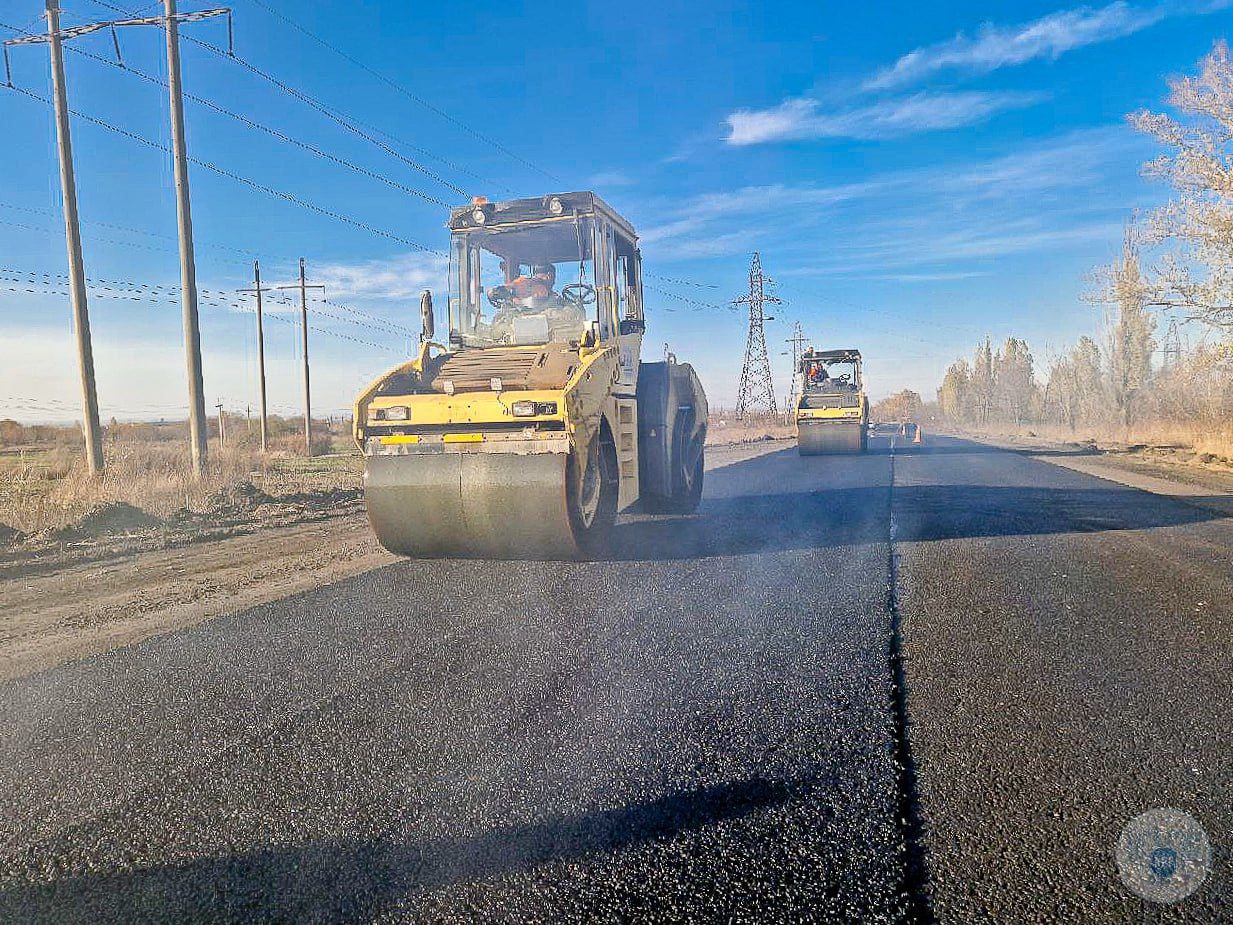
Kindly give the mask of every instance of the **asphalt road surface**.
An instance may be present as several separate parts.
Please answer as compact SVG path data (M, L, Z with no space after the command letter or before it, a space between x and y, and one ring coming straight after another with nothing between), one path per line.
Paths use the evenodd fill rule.
M1230 921L1233 731L1230 691L1233 524L1213 512L987 447L943 439L894 450L880 437L865 458L803 457L783 450L711 471L699 516L626 521L606 562L405 561L313 591L0 686L0 921L877 921ZM1208 830L1213 868L1199 892L1175 906L1138 899L1119 882L1112 846L1133 815L1159 806L1186 809Z

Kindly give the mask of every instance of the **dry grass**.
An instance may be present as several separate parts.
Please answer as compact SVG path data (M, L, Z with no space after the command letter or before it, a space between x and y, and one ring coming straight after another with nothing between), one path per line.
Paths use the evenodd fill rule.
M769 439L782 439L794 437L794 431L791 423L785 423L783 414L752 414L743 419L737 419L735 415L721 411L711 413L708 425L707 444L722 445L748 443Z
M207 473L200 481L191 475L188 447L183 440L108 439L105 449L107 468L101 479L88 476L79 445L48 445L7 449L0 453L0 523L29 535L59 530L79 522L88 513L108 504L125 504L163 520L183 509L208 514L219 502L219 495L246 481L274 498L359 487L362 461L346 437L336 437L333 444L317 447L334 453L307 458L299 454L299 437L287 436L274 439L272 452L267 458L249 441L222 447L211 441ZM737 444L792 436L792 427L784 423L782 415L752 415L740 421L732 414L712 414L707 441L713 444Z
M1233 467L1233 425L1226 423L1217 424L1144 422L1127 427L1108 425L1082 425L1073 430L1063 425L1033 424L1019 426L1008 424L982 426L963 425L964 431L993 436L1034 437L1053 442L1091 442L1101 449L1122 450L1129 448L1158 448L1176 450L1191 454L1195 463Z
M109 441L105 450L107 468L101 479L90 478L79 450L60 447L6 453L0 460L0 522L28 534L60 529L78 521L84 514L105 504L125 503L162 519L183 508L198 512L208 511L219 492L243 482L251 482L269 495L280 496L306 491L358 486L359 461L340 456L297 460L281 450L264 459L257 449L245 446L210 447L208 470L202 480L192 477L188 447L182 442Z

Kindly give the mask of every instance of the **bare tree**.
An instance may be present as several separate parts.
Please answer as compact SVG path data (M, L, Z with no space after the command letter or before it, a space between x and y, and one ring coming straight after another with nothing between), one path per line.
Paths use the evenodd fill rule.
M995 376L994 369L994 356L990 340L988 336L983 344L978 345L973 362L970 392L972 409L976 421L982 424L988 423L993 409Z
M994 357L994 382L995 404L998 409L1017 424L1021 424L1029 419L1037 400L1037 392L1034 376L1034 360L1025 340L1010 337Z
M1103 409L1102 394L1103 390L1100 348L1091 338L1083 336L1067 354L1054 361L1051 368L1047 391L1058 410L1059 416L1072 432L1076 430L1079 423L1095 420Z
M1176 198L1149 216L1143 227L1144 243L1157 244L1173 242L1179 250L1166 256L1152 281L1157 301L1183 308L1191 317L1226 330L1233 330L1233 65L1228 44L1220 40L1200 64L1199 74L1171 81L1168 100L1178 115L1141 111L1130 115L1131 123L1172 150L1145 165L1145 174L1167 180L1176 190Z

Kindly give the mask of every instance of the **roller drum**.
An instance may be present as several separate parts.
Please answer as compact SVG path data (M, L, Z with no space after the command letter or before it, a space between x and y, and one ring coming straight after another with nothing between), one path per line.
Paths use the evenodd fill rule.
M572 558L579 552L570 525L566 495L567 453L542 453L446 452L423 454L366 456L365 495L369 520L380 543L392 552L415 557Z
M865 448L865 426L860 423L809 423L801 421L798 425L798 450L801 455L845 454L862 453Z

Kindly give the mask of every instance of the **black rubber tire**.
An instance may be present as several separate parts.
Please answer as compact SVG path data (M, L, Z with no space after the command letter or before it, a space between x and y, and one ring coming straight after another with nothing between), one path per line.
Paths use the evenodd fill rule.
M643 500L642 509L649 513L674 514L692 514L698 509L702 498L705 476L705 432L695 435L689 445L684 442L691 440L688 425L693 421L685 420L678 429L679 439L673 453L672 496L648 496ZM685 461L694 455L686 452L687 448L697 450L697 458L691 466Z
M577 471L572 459L567 467L566 490L569 522L578 551L584 557L602 555L608 550L617 513L619 478L618 465L615 446L608 432L604 430L591 439L597 442L597 456L600 482L598 507L591 523L587 525L581 513L581 493ZM585 452L590 453L591 444Z

